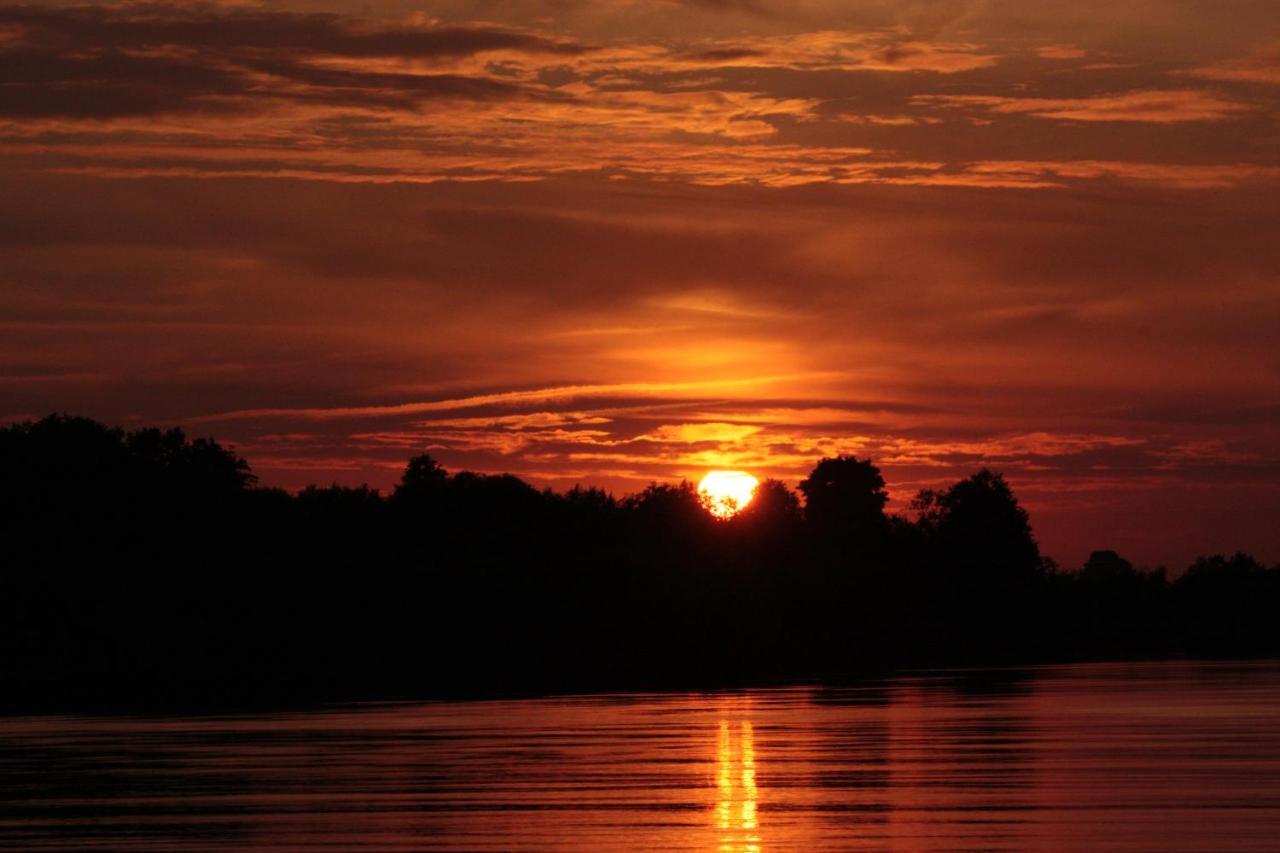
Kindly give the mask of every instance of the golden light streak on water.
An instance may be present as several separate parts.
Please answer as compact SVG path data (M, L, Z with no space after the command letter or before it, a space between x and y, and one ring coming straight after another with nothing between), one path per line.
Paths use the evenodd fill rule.
M715 824L720 833L720 853L761 853L763 848L759 832L758 803L759 794L756 781L756 756L753 725L748 719L738 722L736 749L734 739L734 726L728 719L719 721L717 744L717 801L715 811Z

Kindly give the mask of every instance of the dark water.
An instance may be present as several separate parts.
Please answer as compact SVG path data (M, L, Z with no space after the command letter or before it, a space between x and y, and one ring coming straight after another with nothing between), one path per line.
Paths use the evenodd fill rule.
M30 850L585 850L805 851L870 848L1231 850L1280 848L1280 662L1089 665L904 677L847 689L812 688L708 694L618 695L511 701L383 705L252 716L132 718L36 717L0 719L0 848Z

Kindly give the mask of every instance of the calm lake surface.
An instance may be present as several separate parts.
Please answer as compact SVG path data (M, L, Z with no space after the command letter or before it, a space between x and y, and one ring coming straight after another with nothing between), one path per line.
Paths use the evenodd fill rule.
M1061 666L995 671L949 671L870 682L854 688L811 688L668 695L636 694L503 701L356 706L310 712L207 717L0 717L0 848L28 850L351 850L623 850L814 851L863 848L1227 850L1280 849L1280 663L1176 663Z

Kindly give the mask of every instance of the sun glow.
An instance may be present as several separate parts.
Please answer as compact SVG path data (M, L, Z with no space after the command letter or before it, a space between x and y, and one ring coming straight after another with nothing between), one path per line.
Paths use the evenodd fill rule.
M700 482L698 491L705 501L709 511L718 518L730 518L747 506L753 498L758 482L756 478L746 472L717 470L709 472Z

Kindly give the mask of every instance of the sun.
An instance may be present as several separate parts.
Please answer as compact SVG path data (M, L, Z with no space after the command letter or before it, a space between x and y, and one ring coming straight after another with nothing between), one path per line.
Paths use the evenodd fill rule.
M758 481L753 475L740 471L717 470L707 473L698 486L698 492L703 498L709 511L718 518L726 519L735 515L749 504L753 497Z

